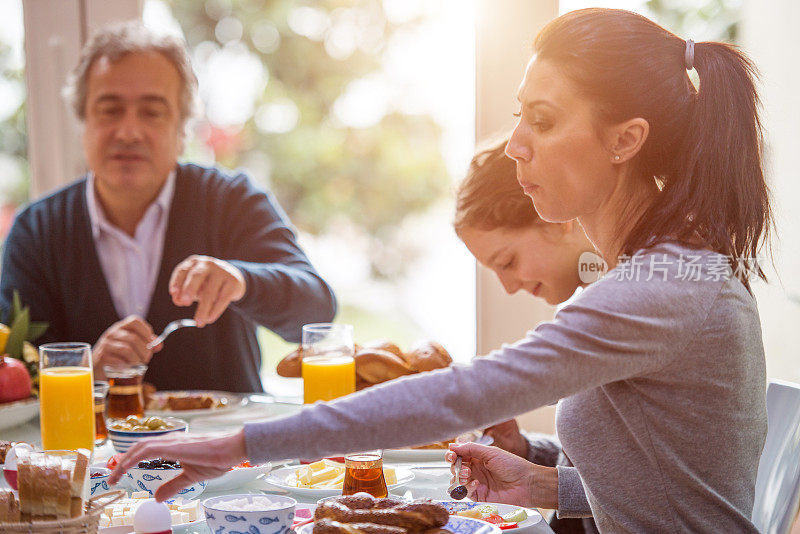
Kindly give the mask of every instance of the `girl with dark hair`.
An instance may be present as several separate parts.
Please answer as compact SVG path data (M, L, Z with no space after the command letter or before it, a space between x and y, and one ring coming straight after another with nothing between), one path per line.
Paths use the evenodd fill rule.
M523 192L517 179L515 162L504 153L509 138L505 137L478 150L472 159L466 175L457 188L454 227L459 237L477 260L495 273L507 293L512 294L522 290L553 305L561 305L591 280L578 274L582 254L595 250L576 220L555 223L543 221L533 208L531 200ZM485 429L484 433L493 437L495 446L542 466L571 466L556 436L538 433L522 434L515 419L511 419ZM560 518L553 516L549 525L556 534L578 534L597 532L592 517Z
M517 179L515 162L504 153L508 138L490 143L475 154L465 177L457 188L454 227L457 234L477 260L495 273L507 293L512 294L522 290L542 299L554 306L569 300L578 288L586 285L579 275L579 264L582 253L593 252L594 248L577 221L550 223L539 218L530 200L524 193Z
M751 520L757 466L766 434L765 363L757 305L749 289L749 275L764 276L755 259L772 220L761 160L761 132L751 63L729 44L684 41L644 17L622 10L594 9L570 12L547 25L536 40L535 53L519 90L520 119L506 150L517 163L517 177L543 220L556 223L577 219L611 270L524 338L465 365L402 378L331 402L308 406L295 416L248 424L241 432L210 438L187 436L139 442L121 460L110 483L142 458L160 456L182 461L183 473L157 490L160 501L192 482L220 474L245 458L258 462L289 457L322 457L333 453L425 443L498 422L558 400L557 427L561 443L575 467L543 467L496 448L467 444L453 447L468 466L459 474L474 498L556 509L561 517L593 514L600 532L756 532ZM686 72L693 67L699 75L699 89L694 88Z

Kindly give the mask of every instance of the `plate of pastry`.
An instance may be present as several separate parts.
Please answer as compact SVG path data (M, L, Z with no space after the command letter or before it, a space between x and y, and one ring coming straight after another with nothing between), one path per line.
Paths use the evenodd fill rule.
M247 404L247 397L243 394L219 391L197 390L176 390L174 391L158 391L147 395L146 406L146 415L188 417L221 413L237 409Z
M481 520L461 516L451 515L443 505L434 501L426 500L403 501L392 498L388 499L375 499L365 493L358 493L352 496L332 498L336 506L326 506L327 500L320 502L317 507L314 522L296 528L297 534L313 534L317 525L321 531L333 534L348 534L355 531L397 533L416 531L442 532L441 528L454 534L498 534L502 531L498 526ZM372 524L369 530L364 528L367 524Z

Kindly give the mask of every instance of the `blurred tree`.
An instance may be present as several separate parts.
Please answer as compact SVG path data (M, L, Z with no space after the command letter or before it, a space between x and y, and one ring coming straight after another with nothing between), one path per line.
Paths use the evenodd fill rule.
M684 38L697 40L720 40L732 43L737 43L738 24L740 17L740 10L743 0L646 0L646 6L655 16L657 22Z
M0 122L0 192L0 204L18 205L28 200L29 180L29 166L27 160L27 132L25 112L25 91L24 70L13 65L11 44L0 40L0 85L2 85L2 93L6 98L5 105L13 106ZM0 216L0 240L5 236L6 225Z
M363 232L366 237L389 247L397 235L397 226L409 215L421 213L445 196L451 184L440 150L440 129L430 116L404 114L389 105L372 112L370 117L353 119L347 115L361 115L375 106L370 101L386 46L393 33L418 23L418 19L394 25L388 21L381 0L321 0L311 3L299 0L205 0L169 0L169 4L194 54L195 68L221 50L244 49L259 59L267 82L256 93L250 115L243 123L227 127L213 122L204 126L205 142L212 148L216 161L228 167L259 167L297 227L316 236L343 222ZM395 266L387 270L377 258L373 258L373 274L389 278L400 273Z

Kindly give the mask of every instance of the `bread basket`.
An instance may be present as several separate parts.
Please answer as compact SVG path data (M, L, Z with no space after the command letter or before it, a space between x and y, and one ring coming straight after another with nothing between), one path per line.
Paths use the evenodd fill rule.
M115 490L96 496L85 503L85 515L70 519L39 521L32 522L0 523L0 532L7 533L24 533L71 534L92 534L98 532L99 519L105 507L126 495L124 490Z

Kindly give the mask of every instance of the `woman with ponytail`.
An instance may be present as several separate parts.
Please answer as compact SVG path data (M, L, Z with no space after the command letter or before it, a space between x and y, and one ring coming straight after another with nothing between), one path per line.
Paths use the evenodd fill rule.
M543 220L550 222L578 221L611 270L523 339L463 365L406 377L330 402L306 407L298 415L244 425L242 432L211 438L185 436L138 442L121 460L110 482L143 458L161 456L182 461L183 473L157 490L160 501L194 481L218 475L246 458L256 462L291 457L321 457L335 453L425 443L493 424L558 400L557 427L562 447L575 467L545 467L494 447L466 444L452 447L464 460L459 477L475 499L555 509L563 517L593 514L600 532L756 532L751 517L757 468L766 433L765 364L757 306L750 291L749 276L764 276L756 259L772 221L761 161L761 133L752 64L728 44L687 42L645 18L622 10L592 9L570 12L547 25L538 37L519 92L520 119L505 152L517 162L517 178ZM695 89L686 72L696 69L700 85Z

